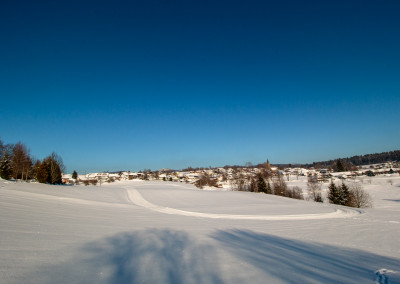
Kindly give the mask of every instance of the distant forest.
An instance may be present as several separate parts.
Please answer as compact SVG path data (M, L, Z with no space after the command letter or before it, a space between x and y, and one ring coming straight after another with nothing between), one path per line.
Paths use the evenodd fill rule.
M400 161L400 150L396 150L394 151L386 152L370 154L363 155L353 156L349 158L343 158L332 160L327 161L315 162L311 165L306 166L312 166L316 168L332 167L337 160L341 160L344 164L351 164L355 166L358 166L371 164L384 163L390 161Z

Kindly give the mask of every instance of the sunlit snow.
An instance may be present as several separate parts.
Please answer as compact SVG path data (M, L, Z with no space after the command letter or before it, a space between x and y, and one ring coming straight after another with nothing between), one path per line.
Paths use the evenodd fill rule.
M400 176L376 176L363 180L363 188L373 197L374 207L359 210L256 193L213 190L199 190L191 185L168 182L123 181L95 186L55 186L32 183L17 183L0 180L0 283L400 283ZM306 189L306 180L301 177L288 182L289 186L299 186Z

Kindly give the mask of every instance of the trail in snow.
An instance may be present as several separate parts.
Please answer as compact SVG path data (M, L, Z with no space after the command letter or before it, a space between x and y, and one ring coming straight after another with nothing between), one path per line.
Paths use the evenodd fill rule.
M335 209L335 211L330 213L308 214L286 215L247 215L225 214L204 213L187 211L171 208L159 206L151 203L144 199L142 195L135 189L126 189L127 191L129 200L133 203L137 205L160 213L178 215L196 217L216 219L224 219L247 220L271 220L269 221L278 220L303 220L322 219L343 218L347 218L362 214L364 211L349 208L345 208Z

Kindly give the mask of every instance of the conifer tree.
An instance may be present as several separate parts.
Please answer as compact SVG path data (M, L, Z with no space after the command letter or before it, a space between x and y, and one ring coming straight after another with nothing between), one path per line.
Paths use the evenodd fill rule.
M74 169L72 176L73 179L77 179L78 177L78 175L76 171Z
M341 160L337 160L336 164L336 168L337 172L344 172L345 170L343 163L342 164Z
M41 163L40 163L36 170L36 180L41 183L46 183L48 178L48 166L45 160Z
M45 161L47 165L47 171L48 175L47 178L47 182L50 184L61 184L62 182L62 172L61 167L63 167L62 159L57 154L53 153L45 159Z
M340 205L347 206L349 205L350 197L350 192L348 186L343 182L340 188L340 192L339 203Z
M331 203L335 204L339 204L339 197L340 195L338 187L335 185L333 181L332 180L328 188L329 190L328 194L328 198L330 202Z
M11 178L12 173L11 160L7 152L6 152L0 162L0 177L7 180Z
M259 175L258 178L257 186L258 190L258 192L268 193L267 190L267 185L263 177L261 176L263 175Z

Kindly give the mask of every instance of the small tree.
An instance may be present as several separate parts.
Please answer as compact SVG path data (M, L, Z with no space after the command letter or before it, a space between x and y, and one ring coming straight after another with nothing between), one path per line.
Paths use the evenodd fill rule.
M273 180L273 191L275 195L286 196L287 194L287 185L285 181L284 180L282 175L277 175Z
M12 173L11 160L7 152L6 152L2 158L0 162L0 177L7 180L11 178Z
M350 189L349 202L349 206L358 208L371 207L372 207L372 200L370 196L367 192L363 190L361 184L357 183L353 183L353 184Z
M332 180L328 187L329 190L328 195L328 199L330 202L331 203L335 204L339 204L339 200L340 196L339 190Z
M344 172L346 170L342 162L340 161L342 160L337 160L334 167L336 172Z
M290 196L287 196L291 198L303 200L304 199L302 189L300 187L296 186L292 187L294 188L287 190L290 192Z
M23 144L19 142L13 146L11 160L13 172L13 175L15 179L27 179L27 176L31 168L32 164L31 158L30 157L28 148Z
M36 169L36 180L41 183L46 183L48 179L48 166L45 160L40 163L39 163L37 168Z
M262 174L258 175L257 186L258 192L262 192L268 194L269 194L268 190L267 185L262 175L260 175Z
M348 186L343 182L340 188L340 191L339 204L345 206L350 206L350 194Z
M319 184L317 176L310 176L309 175L307 184L309 195L310 195L312 200L316 202L323 202L321 191L321 185Z
M48 173L47 182L50 184L61 184L62 182L62 170L65 169L61 157L57 155L57 154L53 152L52 154L45 159L47 165L47 169Z
M72 176L73 179L77 179L78 178L78 174L74 169Z

